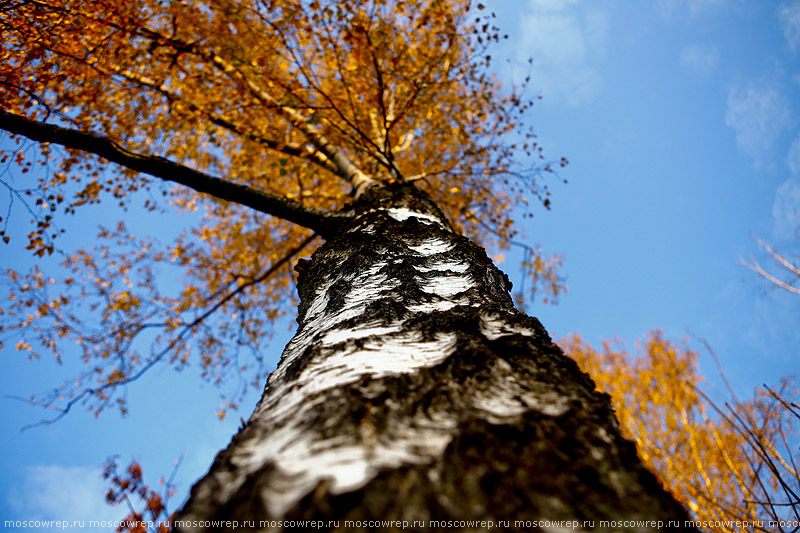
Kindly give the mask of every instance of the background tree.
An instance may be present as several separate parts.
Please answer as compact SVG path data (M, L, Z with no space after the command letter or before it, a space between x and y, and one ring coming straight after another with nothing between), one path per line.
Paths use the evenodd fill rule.
M710 522L710 531L730 532L742 530L733 521L761 524L748 527L748 531L791 531L800 511L800 479L798 475L796 430L800 412L797 403L797 390L793 378L785 377L778 389L765 386L756 390L752 399L741 402L728 384L729 400L722 404L715 403L705 389L698 367L698 354L684 344L667 340L660 331L652 331L638 345L635 354L628 353L622 345L605 342L600 350L594 349L577 335L561 340L560 345L596 381L598 388L610 394L624 434L636 442L643 461L654 470L667 488L690 509L697 520ZM719 362L710 347L705 345L720 369Z

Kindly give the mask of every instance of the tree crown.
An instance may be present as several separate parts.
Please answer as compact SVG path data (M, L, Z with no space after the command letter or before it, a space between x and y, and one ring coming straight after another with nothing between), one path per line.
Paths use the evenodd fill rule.
M92 399L90 407L98 411L112 402L116 386L129 382L158 361L187 365L195 352L207 378L219 382L229 369L255 369L251 382L263 381L261 344L274 319L287 311L285 302L294 300L292 258L312 250L318 239L335 232L347 201L366 187L407 180L425 189L458 229L488 245L507 246L514 235L511 210L535 196L550 204L540 175L550 170L524 117L532 102L521 99L524 85L505 92L490 72L489 46L502 38L483 5L460 0L403 1L231 0L208 2L145 0L38 0L14 4L0 12L3 41L0 45L0 125L18 145L5 141L3 160L21 167L21 174L45 164L47 171L32 184L30 174L5 180L11 196L26 202L36 227L28 234L28 248L41 258L54 253L61 230L54 217L99 202L118 201L124 208L140 201L151 211L173 204L199 221L169 245L131 234L123 222L100 231L101 245L60 254L67 276L53 278L37 268L26 274L9 271L12 303L3 311L3 331L20 336L18 347L35 355L48 350L59 359L66 345L77 343L88 370L78 384L58 393L59 398ZM557 294L560 284L553 261L527 258L530 273ZM180 290L164 284L164 265L179 266ZM253 361L236 363L231 351L249 350ZM187 187L166 187L171 180ZM31 150L26 139L39 142Z

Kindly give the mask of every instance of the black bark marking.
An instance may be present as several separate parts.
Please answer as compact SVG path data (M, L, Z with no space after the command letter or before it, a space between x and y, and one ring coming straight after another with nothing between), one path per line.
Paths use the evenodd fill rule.
M303 353L286 354L292 362L282 361L283 378L270 377L264 397L279 405L279 393L300 382L309 366L386 340L413 337L425 342L453 338L452 352L412 370L382 376L360 374L303 398L302 418L270 419L270 411L260 411L218 456L208 476L196 484L179 520L253 520L288 519L341 520L339 527L322 527L326 531L348 531L343 520L509 520L512 525L495 528L506 531L529 531L528 527L514 526L514 520L689 520L687 513L641 464L633 444L621 436L607 395L596 392L594 382L555 346L538 320L517 311L509 295L503 274L491 262L483 249L452 232L446 220L441 226L412 217L399 222L380 209L409 207L434 216L442 216L425 196L409 187L395 186L369 190L351 207L355 221L316 251L300 284L299 332L309 339ZM319 476L277 515L271 515L268 495L295 486L297 480L269 458L244 479L236 478L240 449L265 443L281 428L291 427L318 450L344 445L357 446L371 458L372 473L351 491L334 490L333 477ZM345 339L329 347L316 342L325 332L306 331L308 307L325 289L328 315L348 305L347 297L370 271L388 278L380 297L368 303L362 315L336 322L333 331L363 331L365 325L397 326L393 333ZM426 273L415 267L435 268L444 261L467 265L471 288L447 299L423 291L426 281L451 271L445 268ZM451 244L447 252L420 257L412 248L436 240ZM448 304L449 309L411 312L412 306ZM386 447L402 459L399 464L379 460ZM235 478L241 482L231 495L222 495ZM374 361L391 356L376 350Z

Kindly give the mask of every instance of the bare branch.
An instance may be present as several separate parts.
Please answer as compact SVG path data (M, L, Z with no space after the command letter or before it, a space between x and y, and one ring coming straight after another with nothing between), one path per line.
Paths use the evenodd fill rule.
M797 276L800 276L800 269L795 265L791 263L783 256L776 251L772 249L769 245L760 239L756 239L759 245L763 247L773 258L773 259L791 273Z
M792 293L800 295L800 289L792 286L777 278L765 270L750 253L750 260L753 262L748 262L742 259L742 264L746 267L760 275L776 285Z
M95 388L87 388L83 389L66 403L64 407L57 406L51 402L25 398L14 395L6 395L7 398L17 400L35 406L54 410L58 412L56 416L23 426L22 431L37 427L54 424L69 414L73 406L94 396L123 387L141 378L147 371L158 363L188 335L205 323L207 319L231 300L248 289L265 281L285 266L294 257L310 244L319 235L315 233L308 236L256 277L237 286L223 295L213 303L209 303L208 308L189 322L183 323L174 337L166 346L152 357L140 368L136 372L117 381L101 385ZM130 348L138 334L149 328L164 328L167 323L148 323L139 325L121 352L117 354L124 364L125 352Z

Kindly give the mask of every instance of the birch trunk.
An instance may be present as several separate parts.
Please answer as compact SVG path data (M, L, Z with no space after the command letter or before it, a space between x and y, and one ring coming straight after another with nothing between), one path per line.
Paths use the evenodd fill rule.
M494 520L494 530L537 531L536 520L543 531L604 530L599 520L679 522L682 528L688 515L641 463L632 442L622 439L607 395L596 392L592 381L552 343L539 321L518 311L508 293L506 276L494 266L482 248L454 232L437 207L411 186L369 189L353 207L354 220L316 252L299 279L299 325L250 420L217 457L208 474L197 482L175 523L178 531L283 530L278 520L322 520L322 530L394 531L403 524L379 526L364 520L406 520L407 530L440 530L434 520L447 520L464 530L484 531L489 523L470 527L465 520ZM609 528L615 531L656 531L659 526L630 522ZM578 520L580 528L559 527L558 520Z

